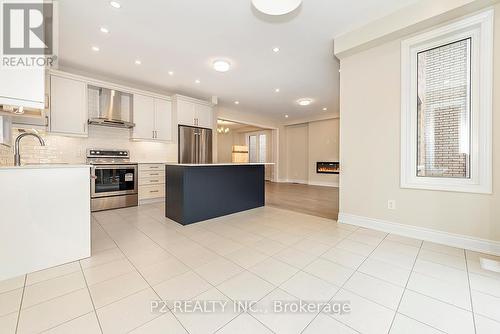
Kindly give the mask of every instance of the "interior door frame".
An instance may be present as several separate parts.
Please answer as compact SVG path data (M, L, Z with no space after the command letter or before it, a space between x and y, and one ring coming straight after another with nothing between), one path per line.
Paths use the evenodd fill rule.
M272 179L272 182L279 182L279 172L280 168L279 157L279 148L280 128L273 126L265 125L253 122L250 122L231 117L223 117L225 116L219 117L216 113L215 115L214 122L217 122L219 119L247 125L261 128L265 130L271 130L272 136L272 150L273 154L272 154L274 162L274 171ZM214 141L214 145L217 145L216 141Z

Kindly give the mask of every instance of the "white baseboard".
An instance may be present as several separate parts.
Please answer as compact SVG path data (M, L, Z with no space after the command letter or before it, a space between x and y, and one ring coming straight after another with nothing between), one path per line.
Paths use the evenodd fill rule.
M310 185L321 186L330 187L334 187L338 188L339 187L339 183L337 182L325 182L309 181L308 184Z
M339 213L338 222L372 229L417 239L443 244L449 246L456 247L489 254L500 256L500 242L492 240L471 237L464 235L450 233L426 228L396 223L360 216L344 213Z
M339 187L339 183L337 182L318 182L312 181L310 182L306 180L288 179L279 179L278 182L281 183L295 183L302 184L319 186L334 187Z

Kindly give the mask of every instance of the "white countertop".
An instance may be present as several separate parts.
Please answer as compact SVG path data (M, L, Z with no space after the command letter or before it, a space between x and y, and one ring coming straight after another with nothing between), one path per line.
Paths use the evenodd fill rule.
M195 167L200 166L235 166L254 165L273 165L276 163L218 163L198 164L189 164L183 163L185 164L177 163L166 163L166 165L189 166Z
M46 169L67 168L91 168L92 166L84 164L26 164L28 165L16 166L0 166L0 170L5 170L30 169Z

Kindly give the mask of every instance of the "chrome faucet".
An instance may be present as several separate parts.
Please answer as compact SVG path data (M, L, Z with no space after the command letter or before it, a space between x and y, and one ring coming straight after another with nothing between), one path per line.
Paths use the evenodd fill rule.
M28 133L26 132L21 134L16 138L15 143L15 149L14 160L15 166L20 166L21 164L20 149L19 144L20 146L20 140L24 137L28 136L32 136L36 137L39 141L41 146L45 146L45 143L43 139L38 135L34 133Z

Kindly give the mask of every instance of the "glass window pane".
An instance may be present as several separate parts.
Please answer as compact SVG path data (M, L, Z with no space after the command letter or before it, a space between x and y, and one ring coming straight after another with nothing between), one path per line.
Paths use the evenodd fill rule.
M265 134L261 134L259 137L259 162L264 163L266 162L266 156L267 152L266 147L266 136Z
M249 161L253 163L258 162L257 159L257 136L253 135L249 136Z
M417 164L417 177L469 178L470 172L470 80L471 40L466 39L418 53L417 58L418 66L417 85L418 89Z

